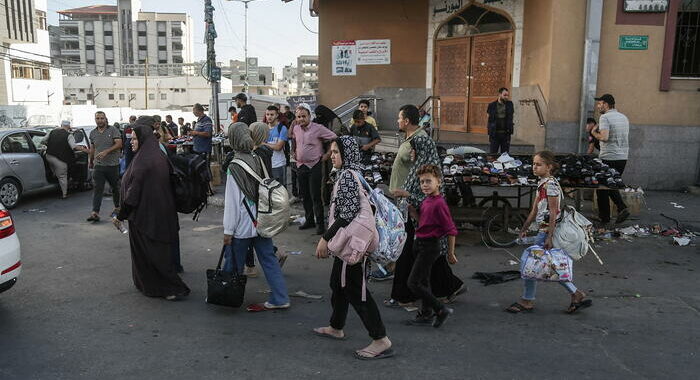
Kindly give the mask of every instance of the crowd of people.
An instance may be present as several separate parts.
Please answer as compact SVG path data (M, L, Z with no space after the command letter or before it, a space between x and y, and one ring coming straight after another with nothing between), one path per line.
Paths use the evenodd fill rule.
M226 180L223 223L225 255L224 270L255 277L255 254L271 290L268 300L260 306L264 309L288 309L291 305L282 268L284 261L271 238L260 236L256 230L259 193L257 177L274 179L286 187L291 184L292 199L303 201L304 221L299 230L314 229L319 238L315 254L320 260L329 257L329 243L355 220L368 212L367 193L361 182L361 169L381 139L367 101L360 101L349 125L345 125L330 108L320 105L313 110L306 104L297 105L294 113L272 105L265 110L263 122L258 122L256 113L244 94L236 96L236 107L229 109L233 121L225 132L232 151L222 165ZM212 148L213 124L199 103L192 108L197 121L190 127L179 117L177 125L169 115L162 121L156 116L132 117L124 133L109 124L104 113L95 113L97 128L90 133L89 161L95 184L92 208L88 221L98 222L105 182L113 189L113 220L119 229L128 219L134 286L146 296L177 300L187 296L190 290L180 277L179 226L170 176L171 170L166 145L171 139L187 135L193 138L192 152L209 160ZM405 321L405 325L441 327L455 310L448 306L466 287L452 271L450 265L458 262L455 247L456 228L441 192L442 176L436 144L427 132L430 117L413 105L404 105L398 112L397 127L405 136L393 163L389 185L389 195L406 213L405 229L407 240L397 261L386 268L380 267L392 281L391 296L381 303L390 308L417 308L416 316ZM368 262L362 261L348 265L336 255L330 276L332 310L329 325L312 330L316 335L341 340L345 338L344 327L350 304L357 313L371 337L371 344L354 352L357 358L367 360L391 357L395 353L376 303L367 289ZM547 249L552 248L552 237L560 207L561 189L554 178L557 169L552 153L544 151L534 155L534 173L540 177L536 200L521 233L524 237L532 225L537 232L536 242ZM600 127L590 129L591 135L600 141L601 158L623 171L627 152L610 152L610 146L620 146L620 131L615 125L625 120L614 109L614 98L602 96ZM49 163L62 179L64 157L84 148L75 145L67 122L47 136ZM512 128L511 108L506 104L507 90L503 88L493 110L497 149L507 149ZM536 281L525 279L522 297L505 310L514 313L531 311L534 306ZM591 301L568 280L560 283L572 295L568 313L591 306ZM129 162L119 164L128 152ZM65 197L65 187L61 179L61 189ZM286 180L290 166L291 181Z

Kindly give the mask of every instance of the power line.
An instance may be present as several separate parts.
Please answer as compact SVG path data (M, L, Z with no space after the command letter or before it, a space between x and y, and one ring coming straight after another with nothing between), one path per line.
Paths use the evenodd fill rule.
M311 30L305 23L302 16L302 12L303 8L304 0L301 0L300 5L299 17L302 25L303 25L306 30L314 34L318 34L318 32Z

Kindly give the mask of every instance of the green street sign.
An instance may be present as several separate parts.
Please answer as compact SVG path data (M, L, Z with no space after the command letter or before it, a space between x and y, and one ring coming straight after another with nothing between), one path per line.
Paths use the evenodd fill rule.
M648 36L636 35L619 35L619 50L648 50Z

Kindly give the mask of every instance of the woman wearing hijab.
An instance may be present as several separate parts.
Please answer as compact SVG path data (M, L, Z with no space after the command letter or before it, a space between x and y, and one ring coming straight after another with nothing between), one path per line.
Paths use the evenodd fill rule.
M377 306L371 295L365 288L366 296L365 301L362 300L365 271L364 262L345 266L345 287L342 286L341 279L343 272L343 261L334 256L330 282L332 291L331 303L333 309L329 326L317 328L313 330L316 335L340 340L345 339L344 326L347 318L348 306L352 305L368 331L372 341L368 346L354 352L357 358L363 360L381 359L393 356L392 344L388 337ZM317 245L316 253L318 258L328 258L328 243L336 234L341 227L346 227L360 212L360 184L354 175L361 176L360 154L357 142L352 136L341 136L331 144L331 158L334 168L340 170L335 185L335 193L331 202L335 204L334 213L334 222L327 230Z
M242 166L233 162L228 166L225 196L223 224L224 228L224 245L230 246L235 260L238 272L243 274L246 255L252 245L255 250L271 291L269 299L262 305L267 309L285 309L290 307L290 303L286 285L280 266L274 252L272 239L258 236L253 220L257 214L258 192L258 182L244 170ZM228 134L230 144L235 154L235 159L244 161L258 176L263 177L262 165L260 158L252 152L254 145L247 124L238 121L229 127ZM230 271L234 270L231 258L227 257L224 269Z
M338 136L349 135L349 131L346 126L343 125L341 120L334 111L323 105L318 105L314 111L316 116L313 120L313 122L323 125L332 131ZM328 205L329 203L332 184L332 180L330 174L332 170L332 165L328 160L330 144L324 146L326 153L323 157L322 166L321 194L324 205Z
M271 175L272 171L272 157L273 153L272 149L264 144L268 140L269 127L264 122L254 122L249 127L254 146L254 153L262 159L268 174Z
M178 276L171 255L171 243L176 240L179 226L170 179L170 168L165 155L160 151L159 144L153 133L154 118L142 115L135 123L134 135L131 141L135 155L122 180L121 187L121 208L117 217L119 221L128 220L131 252L133 281L137 289L148 297L163 297L169 300L176 300L188 295L190 290Z

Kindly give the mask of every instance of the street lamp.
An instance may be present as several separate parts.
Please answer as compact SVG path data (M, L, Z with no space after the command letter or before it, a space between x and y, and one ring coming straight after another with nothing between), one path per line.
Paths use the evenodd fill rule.
M245 35L244 37L245 71L243 87L243 92L246 93L248 92L248 72L249 74L248 65L248 24L247 20L248 10L248 3L258 0L226 0L228 1L232 1L244 3L245 7L244 15L245 19Z

